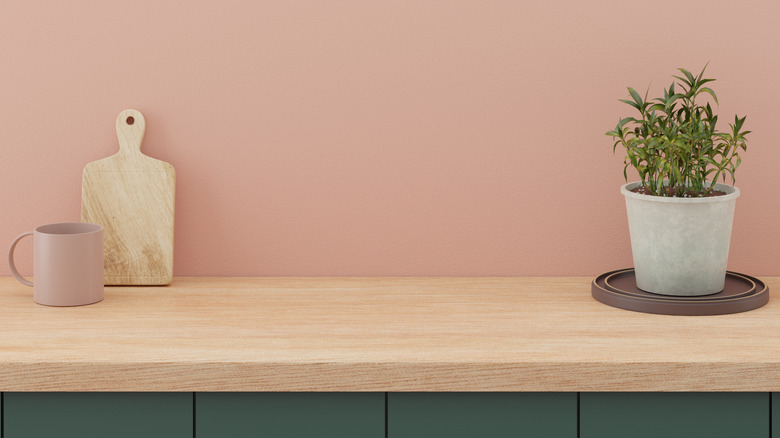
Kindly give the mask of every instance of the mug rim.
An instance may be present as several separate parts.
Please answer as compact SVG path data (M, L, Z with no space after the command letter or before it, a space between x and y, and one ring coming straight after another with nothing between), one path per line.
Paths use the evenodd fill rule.
M102 232L103 230L103 226L96 224L84 222L60 222L62 223L57 223L42 225L35 228L36 233L48 235L84 235Z

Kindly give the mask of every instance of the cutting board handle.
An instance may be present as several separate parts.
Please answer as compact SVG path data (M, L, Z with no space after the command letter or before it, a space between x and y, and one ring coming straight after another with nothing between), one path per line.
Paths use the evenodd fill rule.
M117 135L120 146L119 152L123 154L140 154L141 144L143 140L145 132L145 120L143 116L138 110L128 109L121 112L116 119L116 127Z

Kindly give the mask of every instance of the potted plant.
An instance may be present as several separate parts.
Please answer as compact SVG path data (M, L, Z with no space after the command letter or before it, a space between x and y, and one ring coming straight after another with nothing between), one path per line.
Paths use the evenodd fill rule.
M706 66L696 77L686 69L678 69L683 74L665 90L662 97L650 99L629 87L630 99L619 100L636 109L640 116L621 118L615 128L605 134L614 138L613 153L619 145L625 149L624 176L626 181L620 192L625 196L637 286L644 291L666 295L690 296L711 294L723 291L735 202L740 193L734 185L734 174L741 162L739 151L746 150L746 131L742 130L745 120L736 116L727 133L716 130L717 117L709 103L701 104L704 99L718 102L715 92L705 84L715 80L703 77ZM628 182L628 167L635 169L639 177L637 182ZM732 185L724 184L728 175Z

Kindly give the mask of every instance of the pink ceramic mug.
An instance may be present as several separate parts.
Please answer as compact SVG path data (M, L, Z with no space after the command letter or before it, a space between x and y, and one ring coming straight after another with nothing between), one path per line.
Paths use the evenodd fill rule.
M26 232L17 237L10 246L8 257L11 272L21 283L34 288L33 298L36 303L51 306L77 306L95 303L103 299L104 276L103 226L89 223L56 223L37 227L34 232ZM34 283L23 278L16 269L13 259L14 250L18 242L24 237L33 234L34 244L33 258Z

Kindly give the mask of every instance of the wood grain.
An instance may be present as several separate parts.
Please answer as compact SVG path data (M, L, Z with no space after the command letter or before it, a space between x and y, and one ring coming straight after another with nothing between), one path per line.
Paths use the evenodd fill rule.
M741 314L691 317L642 314L611 308L591 299L589 278L176 278L170 287L106 287L104 302L84 307L54 308L33 304L30 289L7 277L0 281L0 391L779 391L780 383L780 278L764 278L774 296L765 307Z
M81 221L104 225L105 269L105 285L165 285L171 283L173 276L173 247L175 176L174 168L168 163L143 155L140 150L146 124L142 114L135 110L124 110L116 119L116 129L120 147L118 152L110 157L87 164L84 169L82 180L82 202Z

